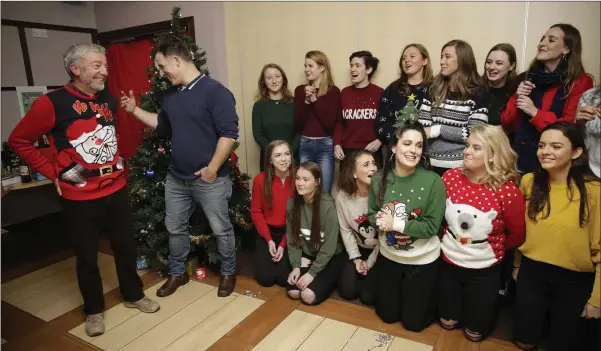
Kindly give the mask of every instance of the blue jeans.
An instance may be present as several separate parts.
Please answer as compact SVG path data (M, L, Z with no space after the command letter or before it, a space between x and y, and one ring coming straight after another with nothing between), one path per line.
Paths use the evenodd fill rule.
M179 179L169 173L166 180L165 189L166 215L165 224L169 234L169 255L168 272L171 277L186 274L185 263L190 250L189 228L189 220L198 205L200 205L208 220L217 242L217 248L221 258L221 274L226 275L235 274L236 262L236 253L234 232L228 213L228 201L232 194L232 186L229 176L218 177L214 182L208 183L199 178L188 180Z
M322 173L322 191L330 194L333 185L334 171L335 166L334 162L333 141L333 137L326 137L318 139L313 139L301 136L300 145L300 162L312 161L319 165Z

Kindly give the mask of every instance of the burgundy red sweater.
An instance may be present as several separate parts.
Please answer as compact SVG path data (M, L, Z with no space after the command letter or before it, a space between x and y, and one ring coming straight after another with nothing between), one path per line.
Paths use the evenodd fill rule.
M109 195L123 188L126 183L123 160L119 154L116 131L116 117L117 101L106 89L93 97L87 96L73 89L69 83L61 88L41 96L34 101L31 108L11 133L7 143L15 153L34 169L52 181L59 179L63 198L71 200L91 200ZM34 144L42 135L46 135L56 159L52 163L35 148Z
M344 88L341 93L341 113L335 127L334 140L334 145L340 145L344 148L363 149L370 143L378 138L375 133L375 120L378 110L379 102L383 92L383 88L371 83L367 87L361 88L357 88L353 85Z
M324 137L333 136L336 122L338 118L340 103L340 91L338 87L332 86L325 95L318 97L316 101L309 104L305 104L305 94L304 90L306 85L300 85L295 89L294 96L294 120L297 130L300 131L302 136L313 137Z
M272 204L270 209L264 195L265 179L265 175L262 171L254 178L253 182L251 202L251 218L253 223L257 229L258 233L268 242L273 240L268 225L282 227L286 227L286 205L288 200L294 194L292 189L293 185L290 176L286 178L284 183L276 176L272 183ZM286 247L286 235L284 235L280 243L280 247Z
M447 190L447 201L445 213L444 230L441 242L442 256L446 262L466 268L479 269L490 267L501 262L505 254L505 250L520 246L525 241L525 202L522 194L516 184L512 182L505 182L498 191L489 190L481 184L471 183L458 167L447 171L443 174L442 178Z

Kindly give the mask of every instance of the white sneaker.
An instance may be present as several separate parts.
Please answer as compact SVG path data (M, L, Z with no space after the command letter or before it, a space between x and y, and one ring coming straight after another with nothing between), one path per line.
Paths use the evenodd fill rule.
M97 336L103 334L105 331L104 316L102 312L97 314L93 314L86 317L85 328L86 334L91 337Z

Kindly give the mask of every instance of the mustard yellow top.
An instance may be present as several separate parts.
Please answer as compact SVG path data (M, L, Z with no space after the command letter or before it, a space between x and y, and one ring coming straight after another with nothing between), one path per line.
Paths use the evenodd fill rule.
M587 182L586 185L589 206L588 221L582 229L579 224L579 216L580 196L576 186L571 187L574 192L572 201L568 200L567 183L551 183L549 198L552 205L548 218L542 219L542 213L537 216L537 221L530 220L526 212L526 239L523 245L519 247L520 253L533 260L550 264L574 271L581 272L597 272L591 296L588 302L595 307L599 307L601 298L600 290L601 270L600 263L601 259L600 244L601 231L600 218L600 194L601 186L599 182ZM526 199L526 209L529 202L534 176L533 172L523 176L520 183L520 188ZM521 255L516 253L514 266L519 267Z

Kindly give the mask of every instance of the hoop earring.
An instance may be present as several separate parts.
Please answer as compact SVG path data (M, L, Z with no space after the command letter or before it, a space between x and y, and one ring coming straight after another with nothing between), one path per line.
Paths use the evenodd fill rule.
M563 61L567 61L567 59L568 59L566 54L562 54L562 57Z
M395 157L395 152L393 151L392 150L391 155L389 159L390 162L393 161L394 155Z

